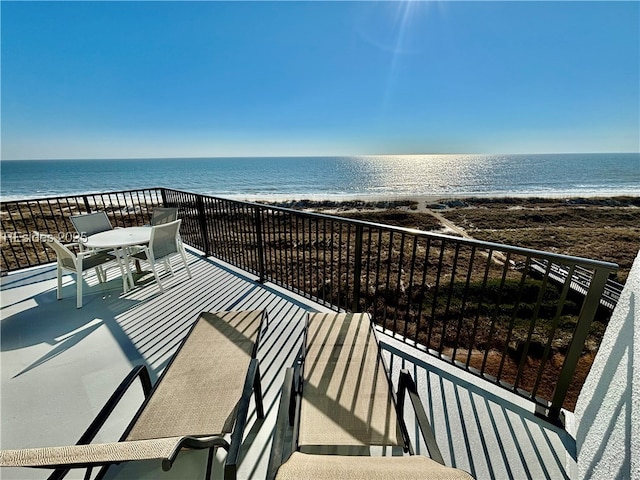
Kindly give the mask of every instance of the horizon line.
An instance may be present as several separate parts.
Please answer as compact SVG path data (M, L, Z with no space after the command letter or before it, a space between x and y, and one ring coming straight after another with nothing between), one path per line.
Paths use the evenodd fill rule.
M0 161L51 161L68 160L89 161L112 160L166 160L173 159L177 160L186 159L204 159L251 158L313 158L364 157L404 156L406 157L448 155L481 155L485 156L492 155L593 155L616 154L640 154L640 151L614 151L582 152L578 151L574 152L539 152L483 153L461 152L442 152L420 153L376 153L354 154L339 154L323 155L319 154L309 155L300 154L280 155L236 155L188 156L155 156L127 157L75 157L71 158L67 157L45 158L0 158Z

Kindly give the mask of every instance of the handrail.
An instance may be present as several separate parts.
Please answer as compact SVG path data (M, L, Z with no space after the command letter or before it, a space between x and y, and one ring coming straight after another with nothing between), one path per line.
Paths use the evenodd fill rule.
M66 218L70 212L104 209L115 226L148 224L153 206L178 207L181 220L181 238L186 244L255 275L259 281L273 283L333 309L369 312L376 323L411 342L421 344L432 354L537 403L540 414L558 423L562 406L570 407L577 394L572 380L595 318L605 323L610 312L599 304L604 297L607 305L615 304L615 296L604 294L609 274L618 267L614 263L418 230L164 188L158 188L1 203L3 236L12 230L27 237L14 241L10 238L2 244L2 271L8 271L53 261L28 236L34 230L57 235L71 230ZM577 276L585 292L570 287ZM564 277L556 272L568 271Z
M615 271L619 267L615 263L581 257L561 254L534 249L526 248L468 238L461 237L433 232L426 232L421 230L355 219L339 217L333 215L297 210L285 207L267 205L254 202L211 196L203 196L212 199L229 202L249 207L295 214L300 217L333 220L337 219L355 225L382 228L390 231L401 232L412 235L450 240L454 240L465 245L497 249L508 252L523 254L533 254L542 255L559 263L564 264L581 263L587 266L594 266L608 268ZM165 188L164 190L190 195L194 195L193 193Z
M89 192L75 193L64 195L50 196L30 198L14 199L7 199L0 201L0 205L11 203L20 203L33 202L52 201L66 199L70 198L83 197L125 194L146 191L158 191L160 194L164 187L152 187L141 189L125 190L121 190L106 192Z

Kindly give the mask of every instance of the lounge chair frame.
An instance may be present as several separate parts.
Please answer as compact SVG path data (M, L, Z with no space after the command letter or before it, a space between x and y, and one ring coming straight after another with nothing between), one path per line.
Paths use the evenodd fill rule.
M205 479L211 479L214 450L222 446L227 452L224 468L224 480L236 480L238 458L246 424L252 393L255 397L256 415L259 420L265 419L259 363L256 357L261 338L269 325L267 312L263 310L242 392L235 414L234 425L228 442L223 435L195 436L183 435L176 443L171 454L162 460L162 470L168 471L182 448L199 449L209 449ZM146 366L140 365L133 368L116 389L75 445L89 445L98 433L113 411L132 385L139 379L145 398L143 402L118 441L123 443L142 414L183 349L200 319L200 315L190 329L174 355L153 387ZM118 460L101 462L81 462L62 465L42 465L37 468L51 468L55 469L47 480L61 480L74 468L87 468L85 478L89 479L94 467L101 467L95 478L103 479L110 465L122 463Z
M302 395L304 387L304 376L303 372L306 355L309 319L307 315L301 351L293 367L287 368L283 384L274 437L267 475L268 480L274 479L280 466L285 463L289 456L299 449L297 441L299 436ZM444 462L415 384L408 370L401 369L397 393L393 386L385 360L382 356L378 338L375 334L375 326L370 322L371 328L377 349L377 358L381 362L389 388L390 397L394 406L404 446L404 451L410 455L414 455L415 451L410 440L405 420L403 415L405 399L409 397L416 416L418 429L424 439L430 458L444 466ZM285 450L285 439L289 428L292 432L290 449Z

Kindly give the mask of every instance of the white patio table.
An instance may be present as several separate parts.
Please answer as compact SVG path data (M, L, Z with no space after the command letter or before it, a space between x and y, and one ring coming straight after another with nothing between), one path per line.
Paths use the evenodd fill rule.
M117 228L94 234L83 239L81 239L81 243L87 248L100 249L112 249L116 251L119 262L126 258L126 248L133 246L144 245L149 244L152 227L147 226L143 227L135 227ZM125 260L125 267L130 285L132 289L134 284L129 262ZM127 292L126 281L124 291Z

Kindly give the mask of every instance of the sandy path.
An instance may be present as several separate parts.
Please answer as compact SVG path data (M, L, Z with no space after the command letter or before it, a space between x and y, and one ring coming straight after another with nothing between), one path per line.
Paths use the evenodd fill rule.
M438 220L444 227L446 231L444 232L446 233L450 232L455 233L465 238L470 239L474 238L466 232L463 228L458 226L444 217L439 213L433 210L429 209L424 209L423 212L429 214Z

